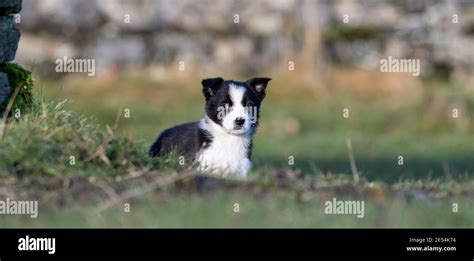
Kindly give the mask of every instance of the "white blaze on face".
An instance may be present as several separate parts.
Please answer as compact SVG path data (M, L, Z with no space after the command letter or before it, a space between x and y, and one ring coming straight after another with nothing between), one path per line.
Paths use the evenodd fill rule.
M229 96L233 103L231 107L227 112L222 122L222 126L229 132L233 134L243 134L248 133L251 127L251 118L250 111L246 109L242 102L246 89L247 88L233 84L229 84ZM240 118L245 120L243 127L240 129L235 129L235 120Z

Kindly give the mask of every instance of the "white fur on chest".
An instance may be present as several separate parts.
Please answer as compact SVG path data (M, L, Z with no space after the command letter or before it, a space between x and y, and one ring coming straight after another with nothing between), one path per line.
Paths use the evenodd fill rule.
M213 137L210 146L200 152L198 156L199 170L208 174L228 176L229 175L235 175L243 177L246 177L252 166L252 162L247 157L248 150L251 142L251 138L247 136L243 136L233 135L223 132L217 130L208 125L204 128L212 133Z

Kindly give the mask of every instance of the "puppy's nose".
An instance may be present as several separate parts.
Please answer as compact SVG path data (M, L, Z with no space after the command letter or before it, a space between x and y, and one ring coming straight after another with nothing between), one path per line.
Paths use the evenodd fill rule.
M242 127L244 125L245 121L246 120L242 118L238 118L236 119L235 119L234 123L236 127Z

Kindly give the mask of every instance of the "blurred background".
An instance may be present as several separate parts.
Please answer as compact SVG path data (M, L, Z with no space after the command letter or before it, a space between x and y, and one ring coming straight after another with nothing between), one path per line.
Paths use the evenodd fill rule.
M474 63L472 40L474 29L473 1L467 0L449 1L409 1L403 0L387 1L365 0L354 1L294 0L230 1L226 0L210 1L174 1L168 0L110 1L49 0L43 1L26 0L21 15L22 44L17 59L25 63L35 62L37 72L43 75L57 77L51 64L59 57L96 57L101 74L116 69L148 67L160 78L160 69L177 67L178 61L184 61L187 68L201 72L216 73L224 70L230 73L241 75L251 75L281 69L286 70L288 61L297 63L296 70L311 75L316 73L324 75L334 65L351 65L361 69L378 70L380 59L390 56L401 58L417 58L423 60L423 76L427 78L436 77L462 81L464 74L471 74Z
M323 0L269 0L253 1L205 0L195 1L147 0L89 0L24 0L20 25L22 36L15 60L33 70L38 88L47 101L69 99L80 113L95 116L99 124L112 124L119 112L125 108L130 110L130 118L122 118L119 124L121 131L150 145L162 129L202 117L203 109L200 79L213 76L222 76L227 79L243 80L255 76L273 77L262 112L262 123L257 135L254 155L257 167L288 167L288 157L293 156L296 162L292 167L311 173L350 173L346 140L351 138L357 166L360 172L371 180L379 179L393 181L409 178L472 176L474 168L473 122L474 100L474 0L392 1L356 0L327 1ZM380 61L389 57L420 60L421 74L417 78L410 73L384 73L380 71ZM55 61L66 57L72 59L95 59L96 74L91 77L84 73L63 73L55 71ZM346 108L349 117L343 117ZM400 155L404 162L399 164Z

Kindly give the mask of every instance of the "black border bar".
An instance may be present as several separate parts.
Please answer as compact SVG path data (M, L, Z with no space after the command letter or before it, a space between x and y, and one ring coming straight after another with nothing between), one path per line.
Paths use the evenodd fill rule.
M347 257L399 257L405 260L412 258L419 260L425 257L429 260L439 259L444 260L474 260L474 229L469 229L0 229L0 261L17 260L35 260L39 257L45 257L49 260L61 257L92 257L117 256L126 257L151 256L155 257L172 256L273 256L288 257L292 256ZM51 255L44 251L18 251L19 239L27 236L31 238L55 238L55 254ZM438 252L434 251L407 251L407 247L455 247L455 251ZM422 239L422 243L412 241Z

